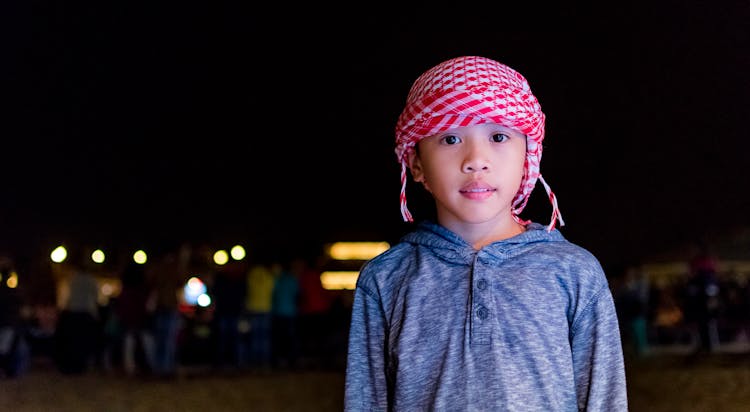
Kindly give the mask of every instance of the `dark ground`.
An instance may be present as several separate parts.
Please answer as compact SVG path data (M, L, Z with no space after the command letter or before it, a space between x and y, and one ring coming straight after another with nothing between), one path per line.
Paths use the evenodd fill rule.
M0 380L0 410L11 411L163 411L167 410L192 411L342 411L344 374L342 370L284 372L217 374L195 369L184 372L181 377L171 381L162 381L102 374L94 372L81 376L63 376L47 364L37 363L21 378ZM656 355L638 359L632 358L627 361L628 388L631 411L665 412L700 411L732 412L750 410L750 354L715 354L696 357L685 355Z

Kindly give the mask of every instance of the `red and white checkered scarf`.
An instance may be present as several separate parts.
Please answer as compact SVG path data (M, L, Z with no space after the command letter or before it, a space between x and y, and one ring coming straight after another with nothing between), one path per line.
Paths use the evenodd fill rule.
M496 123L518 130L527 136L527 154L524 167L525 173L519 190L513 200L513 218L523 224L530 222L520 219L519 214L523 211L538 178L542 182L553 208L549 230L553 229L557 220L564 225L555 196L540 174L540 164L545 128L545 116L527 81L521 74L509 67L491 59L477 56L463 56L444 61L423 73L413 84L408 95L406 105L397 122L396 129L396 154L401 166L401 212L405 221L414 221L406 206L406 174L409 153L421 139L450 129L488 123Z

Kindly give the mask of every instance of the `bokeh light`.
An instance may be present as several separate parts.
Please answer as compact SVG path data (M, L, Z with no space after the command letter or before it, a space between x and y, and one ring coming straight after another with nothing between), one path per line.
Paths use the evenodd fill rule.
M147 261L147 255L145 251L141 250L137 250L133 255L133 259L136 263L141 264L145 264Z
M60 263L64 261L67 257L67 251L65 247L61 245L59 246L58 246L50 253L50 257L52 261L56 263Z
M218 265L224 265L228 262L229 256L225 250L219 250L214 253L213 258L214 262Z
M238 261L244 259L246 255L246 252L243 246L239 245L236 245L231 248L230 253L230 254L233 259Z
M6 285L10 288L12 289L17 287L18 285L18 276L16 272L12 271L6 281Z
M91 255L91 259L96 263L100 264L104 262L105 260L105 253L100 249L96 249L98 250L93 251Z
M194 305L198 304L198 298L206 293L207 289L204 283L196 276L192 276L186 283L183 289L184 291L184 299L186 303L190 305Z

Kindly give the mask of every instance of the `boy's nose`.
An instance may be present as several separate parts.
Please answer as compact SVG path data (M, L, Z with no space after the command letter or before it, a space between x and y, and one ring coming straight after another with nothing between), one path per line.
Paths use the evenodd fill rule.
M481 171L489 171L489 163L486 158L487 157L482 156L481 152L477 150L471 150L466 156L462 166L462 171L465 173L473 173Z
M472 173L480 171L485 171L489 170L489 166L486 162L476 161L466 161L463 166L463 173Z

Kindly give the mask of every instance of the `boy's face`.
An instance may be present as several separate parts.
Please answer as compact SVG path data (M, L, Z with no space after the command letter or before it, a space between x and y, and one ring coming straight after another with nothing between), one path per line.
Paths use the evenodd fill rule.
M462 227L467 224L507 225L512 223L512 202L519 189L524 173L524 165L526 154L526 136L519 131L493 123L484 124L453 129L422 139L417 150L410 152L409 161L412 176L416 182L421 182L436 200L438 222L451 229Z

